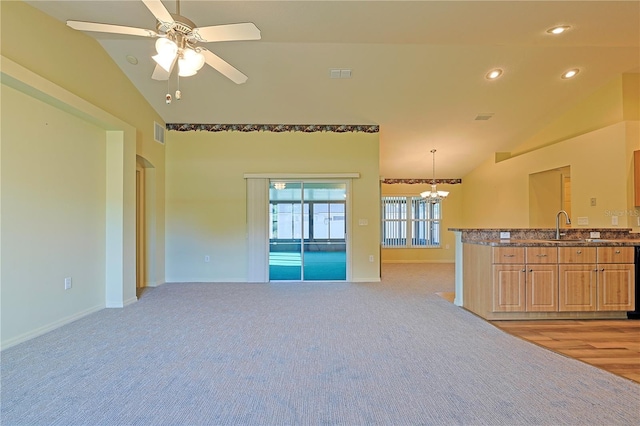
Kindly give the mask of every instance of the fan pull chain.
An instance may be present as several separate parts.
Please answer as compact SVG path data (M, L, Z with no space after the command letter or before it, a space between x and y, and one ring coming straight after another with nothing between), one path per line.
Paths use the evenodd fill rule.
M180 77L178 73L177 78L177 89L175 93L175 96L176 100L180 100L181 99L180 82Z
M170 93L170 89L169 85L170 81L170 78L168 78L167 81L167 87L166 100L166 104L171 104L172 98L171 94Z

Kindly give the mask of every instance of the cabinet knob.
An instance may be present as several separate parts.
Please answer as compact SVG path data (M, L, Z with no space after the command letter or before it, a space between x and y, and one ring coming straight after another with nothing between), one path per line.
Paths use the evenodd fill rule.
M619 250L615 250L615 254L619 254L622 252Z
M526 272L526 269L522 269L522 272Z
M604 272L606 270L603 268L602 267L601 272Z
M530 269L529 272L533 272L533 269Z
M578 254L582 254L582 251L581 250L577 250L576 254L577 253Z

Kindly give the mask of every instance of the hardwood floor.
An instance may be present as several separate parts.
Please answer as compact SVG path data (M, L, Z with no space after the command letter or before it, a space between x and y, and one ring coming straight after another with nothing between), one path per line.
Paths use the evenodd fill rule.
M494 325L506 332L549 349L634 381L640 384L640 320L564 320L542 321L489 321Z
M634 381L640 384L640 320L553 320L547 321L535 320L530 321L489 321L490 323L508 333L546 348ZM453 302L455 294L451 292L436 293L447 300Z

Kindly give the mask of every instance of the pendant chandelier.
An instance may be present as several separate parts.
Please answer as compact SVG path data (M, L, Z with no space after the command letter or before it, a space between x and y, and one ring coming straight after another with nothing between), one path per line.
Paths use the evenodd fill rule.
M436 150L432 149L431 151L433 159L433 177L430 191L425 191L420 194L425 200L431 203L435 203L442 200L448 196L449 192L445 191L438 191L436 188L435 165L435 154Z

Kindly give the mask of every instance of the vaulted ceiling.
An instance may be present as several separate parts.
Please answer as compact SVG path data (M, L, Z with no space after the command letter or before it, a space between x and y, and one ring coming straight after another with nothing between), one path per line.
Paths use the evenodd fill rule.
M152 80L154 39L86 32L97 40L167 123L273 124L376 124L380 126L381 175L388 178L431 178L431 149L437 149L438 178L460 178L497 152L512 150L549 124L555 118L622 73L640 72L640 1L205 1L181 0L179 12L200 26L252 22L261 30L262 40L210 43L205 46L248 76L248 82L237 85L206 65L196 76L179 79L182 100L166 105L165 94L177 90L175 75L167 82ZM155 18L140 0L79 0L71 1L27 1L57 19L87 21L155 29ZM330 69L351 69L351 79L330 79ZM570 30L557 37L546 32L555 25L570 25ZM495 67L504 70L500 79L488 80L484 76ZM562 72L576 67L581 71L574 79L561 79ZM162 1L171 13L176 12L176 1ZM137 65L127 62L127 55L137 58ZM487 120L477 120L478 114L492 117Z

